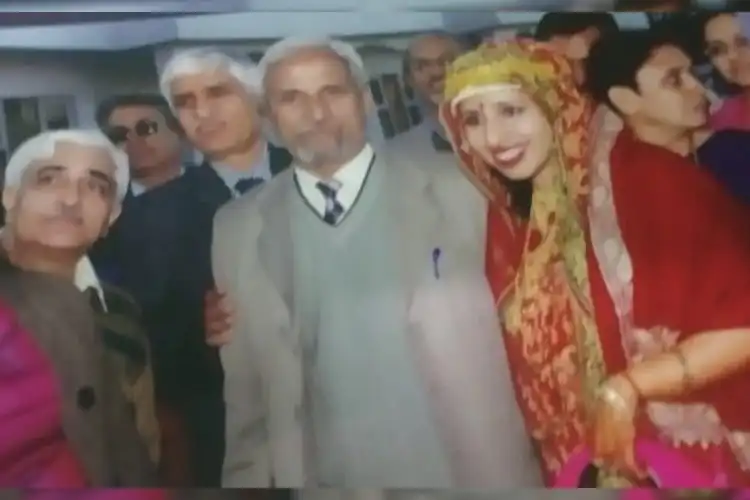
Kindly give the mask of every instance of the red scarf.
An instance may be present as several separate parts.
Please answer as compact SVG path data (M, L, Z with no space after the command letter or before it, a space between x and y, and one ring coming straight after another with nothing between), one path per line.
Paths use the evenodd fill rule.
M680 342L694 334L717 329L750 327L750 210L731 196L712 176L689 160L665 149L642 142L626 129L618 137L611 153L611 179L619 227L632 261L633 273L633 317L636 325L643 328L663 326L680 333ZM745 405L738 405L737 401L747 401L750 394L750 370L705 389L691 398L714 405L730 429L750 431L750 414ZM611 304L595 291L597 315L600 332L612 331L613 315L602 314L602 309L611 311ZM603 349L607 352L608 364L620 362L613 353L623 354L619 339L612 335L602 335Z

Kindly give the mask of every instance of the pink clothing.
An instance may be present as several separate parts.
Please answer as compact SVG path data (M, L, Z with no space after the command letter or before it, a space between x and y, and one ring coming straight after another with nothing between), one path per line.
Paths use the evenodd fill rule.
M171 496L167 491L156 489L100 489L98 490L92 490L76 492L56 492L52 491L42 492L28 492L23 498L23 500L166 500Z
M14 313L4 305L0 303L0 487L47 488L77 488L86 486L86 476L83 468L71 449L63 431L61 417L61 406L57 377L50 362L36 344L32 336L18 323Z
M720 107L710 118L710 125L713 130L718 130L733 129L750 131L750 102L746 96L742 95L738 95L726 99L722 103Z

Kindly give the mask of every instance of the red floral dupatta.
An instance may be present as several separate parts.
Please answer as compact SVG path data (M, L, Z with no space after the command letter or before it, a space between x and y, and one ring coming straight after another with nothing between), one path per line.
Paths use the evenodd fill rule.
M547 481L551 482L561 466L585 440L586 407L595 399L595 393L604 376L604 365L593 316L586 259L586 239L584 207L589 195L584 162L588 147L588 128L591 112L587 102L576 89L570 64L546 45L531 41L516 40L497 44L484 45L456 60L451 67L446 80L445 101L440 110L441 119L466 174L490 201L487 241L487 275L498 303L498 312L506 326L504 338L517 398L525 418L527 429L540 445ZM463 125L460 107L453 107L453 100L464 91L489 89L500 84L520 85L541 109L553 127L555 142L546 167L553 173L553 179L549 186L534 192L530 217L525 221L510 209L509 192L490 166L475 154L463 139Z

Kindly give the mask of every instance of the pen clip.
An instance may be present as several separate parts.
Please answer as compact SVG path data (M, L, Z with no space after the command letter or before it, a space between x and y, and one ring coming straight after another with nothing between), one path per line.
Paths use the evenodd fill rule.
M436 279L440 279L440 273L439 262L441 254L440 248L435 248L432 253L433 269L434 276Z

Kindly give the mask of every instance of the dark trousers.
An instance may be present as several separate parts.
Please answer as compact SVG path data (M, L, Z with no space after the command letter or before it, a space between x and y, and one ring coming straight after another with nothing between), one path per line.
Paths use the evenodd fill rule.
M184 414L188 435L191 445L191 457L194 487L203 488L215 488L221 486L221 477L225 446L225 409L222 394L215 395L200 395L191 398L184 406Z

